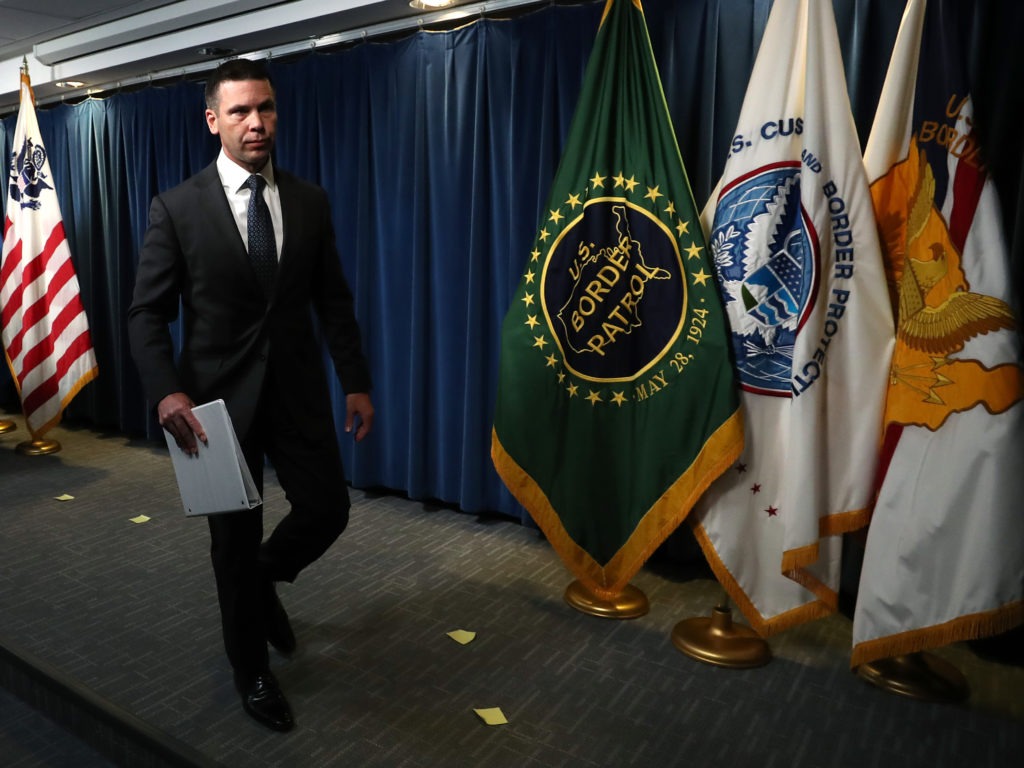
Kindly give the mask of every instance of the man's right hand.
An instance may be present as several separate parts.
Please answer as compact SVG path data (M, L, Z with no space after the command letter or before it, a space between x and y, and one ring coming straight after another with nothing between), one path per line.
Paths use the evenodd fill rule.
M171 393L161 400L157 407L157 414L160 425L174 437L179 448L187 454L198 455L198 446L197 439L207 444L207 437L201 424L192 413L193 402L185 393Z

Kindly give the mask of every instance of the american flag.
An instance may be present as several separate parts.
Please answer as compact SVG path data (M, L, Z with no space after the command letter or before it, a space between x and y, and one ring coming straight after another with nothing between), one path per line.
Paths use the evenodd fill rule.
M37 440L58 423L67 404L99 372L50 169L35 113L33 93L27 71L21 74L20 108L12 145L0 277L0 323L5 354L20 395L29 432Z

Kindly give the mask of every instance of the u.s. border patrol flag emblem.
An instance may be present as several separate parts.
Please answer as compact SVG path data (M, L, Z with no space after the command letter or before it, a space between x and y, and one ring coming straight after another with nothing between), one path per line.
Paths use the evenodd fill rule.
M777 0L772 6L721 180L702 217L709 228L709 244L731 330L744 410L746 442L742 457L701 499L691 520L714 572L754 629L764 636L836 610L841 560L841 534L866 525L870 510L893 325L869 192L847 94L832 4L818 0Z
M563 156L520 282L504 324L492 457L502 479L536 521L575 577L598 598L619 594L654 549L679 525L709 483L736 459L742 446L742 429L723 312L705 242L664 99L639 1L610 0L606 5Z

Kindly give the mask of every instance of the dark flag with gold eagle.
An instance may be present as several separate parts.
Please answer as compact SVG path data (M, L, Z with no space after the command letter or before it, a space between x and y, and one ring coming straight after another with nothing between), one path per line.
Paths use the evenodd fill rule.
M674 134L639 0L607 1L566 145L520 284L504 323L491 458L505 483L538 524L576 579L600 599L619 594L656 547L681 523L706 487L739 456L743 435L724 316L699 219Z

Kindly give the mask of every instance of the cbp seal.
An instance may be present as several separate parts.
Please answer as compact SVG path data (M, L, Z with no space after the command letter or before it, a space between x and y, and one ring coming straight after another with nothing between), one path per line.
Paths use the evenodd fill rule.
M710 242L711 252L719 273L721 292L732 330L732 340L741 386L751 392L791 398L794 343L799 330L814 307L819 282L818 265L819 244L812 224L801 204L800 189L800 163L793 162L766 166L739 179L723 191L717 206ZM769 244L768 249L748 247L750 243Z

